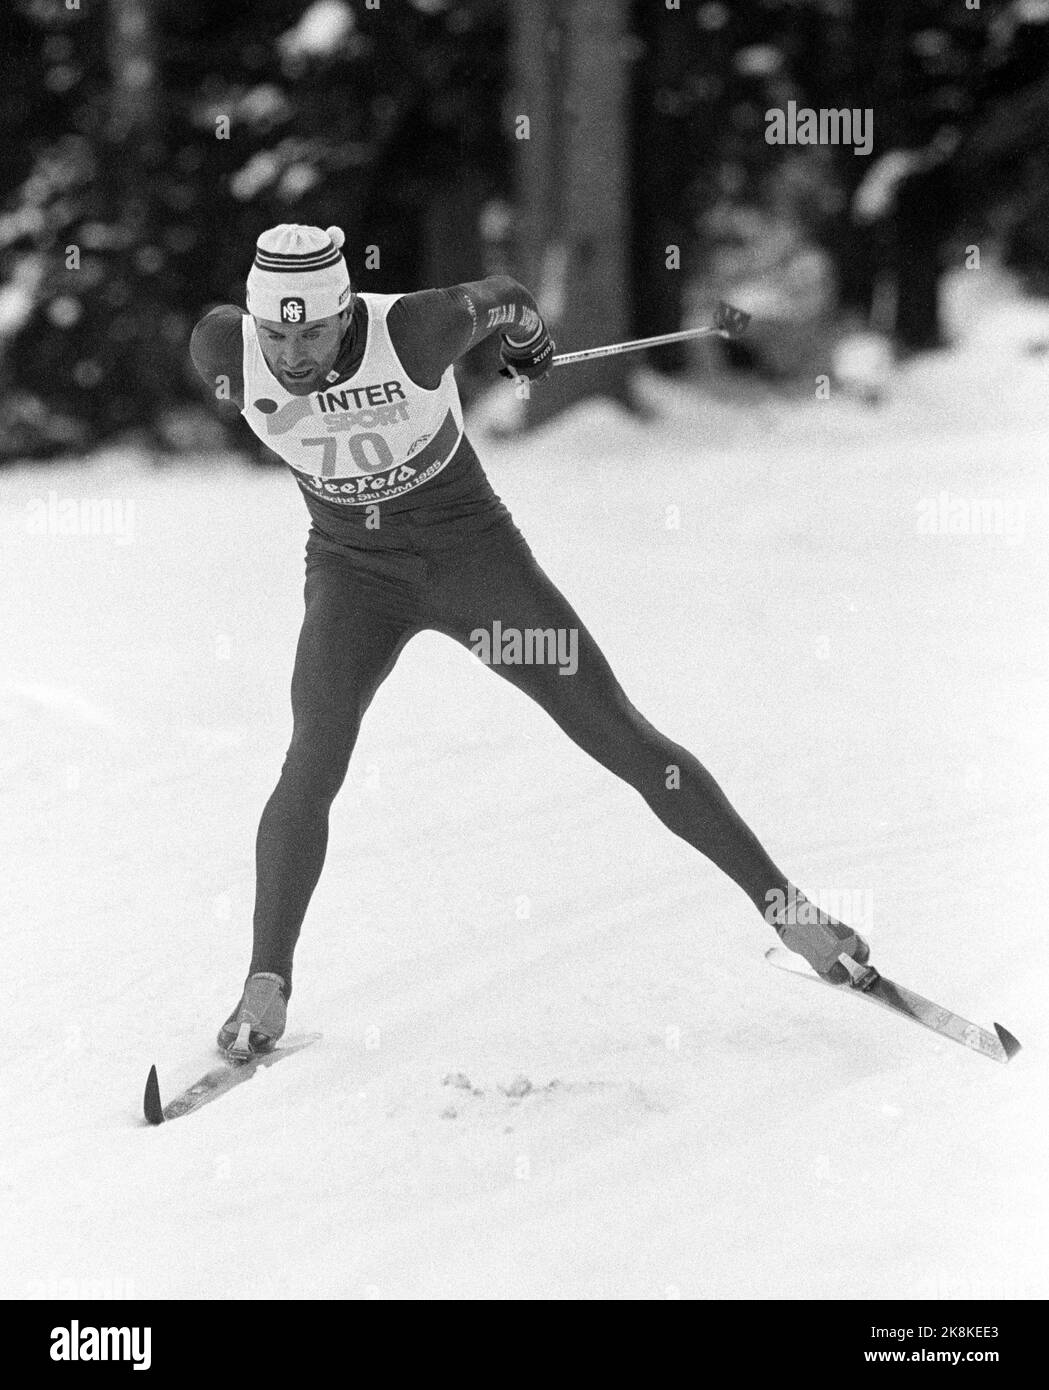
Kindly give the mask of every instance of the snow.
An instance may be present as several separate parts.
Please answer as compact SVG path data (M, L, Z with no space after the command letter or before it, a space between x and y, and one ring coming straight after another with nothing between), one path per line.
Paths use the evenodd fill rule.
M920 360L897 375L887 405L719 398L644 377L648 421L598 402L521 441L475 436L489 473L544 566L574 601L641 710L703 760L801 887L869 906L875 959L885 973L983 1023L1003 1022L1025 1046L1007 1069L867 1005L767 968L761 956L774 939L742 894L565 739L539 710L452 643L428 633L411 643L366 718L298 955L289 1031L323 1030L324 1040L185 1119L153 1131L140 1124L141 1090L152 1060L168 1098L212 1064L212 1035L236 999L249 949L255 827L290 735L288 687L300 611L305 514L291 478L214 459L153 471L122 455L0 474L0 536L9 596L0 611L0 764L6 1036L0 1190L2 1297L1042 1298L1046 1296L1046 940L1041 900L1047 851L1047 356L1036 351L1038 310L1003 307L1013 331ZM921 505L944 494L968 530L920 530Z

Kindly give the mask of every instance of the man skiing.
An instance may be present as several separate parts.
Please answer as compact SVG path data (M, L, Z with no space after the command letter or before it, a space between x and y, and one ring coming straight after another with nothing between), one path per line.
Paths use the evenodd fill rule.
M658 731L633 707L586 627L539 566L487 478L465 433L452 364L491 333L502 329L501 361L514 375L538 382L549 370L554 347L531 293L507 276L401 295L354 293L343 255L341 229L282 225L261 234L247 281L247 314L232 305L211 310L194 328L190 355L209 388L225 383L254 432L291 467L312 518L306 549L305 611L292 677L293 734L277 785L263 811L257 835L253 950L242 997L218 1033L219 1046L235 1059L271 1049L284 1032L296 943L326 852L329 808L344 779L363 714L412 635L435 629L476 650L477 631L570 632L576 643L572 674L554 662L497 662L494 669L542 706L581 748L636 789L659 818L736 882L789 946L831 981L847 979L839 954L866 961L868 944L851 929L817 910L781 873L701 763Z

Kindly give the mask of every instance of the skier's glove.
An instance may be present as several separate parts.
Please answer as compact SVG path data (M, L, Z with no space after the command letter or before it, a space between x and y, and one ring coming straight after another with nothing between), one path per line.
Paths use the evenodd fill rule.
M513 342L503 334L500 350L500 359L503 364L499 374L509 378L524 377L531 381L543 380L549 373L555 346L544 324L541 322L535 334L523 344Z

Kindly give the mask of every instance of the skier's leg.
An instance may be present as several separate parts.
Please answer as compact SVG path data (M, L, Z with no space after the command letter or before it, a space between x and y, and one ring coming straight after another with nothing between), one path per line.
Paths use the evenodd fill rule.
M571 606L537 564L515 528L508 528L497 547L482 555L463 555L443 587L440 629L475 650L478 630L491 633L497 619L502 633L547 630L565 634L564 650L573 654L575 670L561 675L562 665L549 662L493 665L496 672L537 701L580 747L638 791L663 824L703 854L734 880L773 926L783 925L774 915L777 906L806 903L725 796L720 786L693 754L658 731L630 702L597 644ZM819 938L818 968L830 971L839 950L863 949L850 932L828 918L829 931ZM784 938L793 949L811 948L810 930L801 938Z
M305 913L322 868L327 845L329 808L345 777L363 714L411 635L417 630L410 585L371 572L324 551L309 555L305 593L305 613L297 647L291 692L294 728L280 778L263 812L257 834L253 953L249 973L271 972L284 977L286 998L291 992L292 958Z

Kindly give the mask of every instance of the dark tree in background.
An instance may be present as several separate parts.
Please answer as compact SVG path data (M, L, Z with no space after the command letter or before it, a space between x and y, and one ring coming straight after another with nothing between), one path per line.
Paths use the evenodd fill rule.
M637 337L672 331L684 322L684 283L702 250L696 208L710 203L715 195L720 101L725 54L723 30L704 29L699 13L673 12L644 0L635 0L631 14L638 47L633 50L632 157L633 172L632 271L633 330ZM668 370L680 370L687 360L682 345L669 345L651 352L652 364ZM679 269L667 267L675 247L680 257Z
M257 232L281 220L344 226L351 273L365 290L408 289L507 269L537 290L564 347L674 329L738 283L758 284L789 345L814 257L825 266L832 312L880 328L906 351L938 345L937 282L972 242L996 245L1036 291L1049 289L1049 0L985 0L978 11L956 0L682 0L455 0L255 0L3 0L0 34L0 458L84 450L109 438L135 435L161 450L222 445L227 438L186 359L190 326L210 303L242 300L244 278ZM793 100L814 107L875 109L875 153L768 145L765 112ZM528 407L532 420L594 390L622 397L633 358L556 375ZM461 369L466 394L493 379L494 345L486 343ZM687 355L664 351L653 364L681 371ZM531 139L515 139L514 115L531 116Z
M515 90L513 100L518 172L518 233L516 239L521 278L532 287L561 346L571 349L623 340L631 321L628 263L630 189L627 159L627 71L629 56L626 0L537 0L534 4L513 6ZM528 402L528 417L533 424L591 394L602 394L625 401L627 366L623 356L612 356L557 372Z
M973 9L956 0L681 0L678 9L636 0L633 23L642 51L635 65L634 174L634 301L638 332L659 332L680 308L686 279L662 271L663 247L680 243L684 265L699 274L716 246L736 247L741 261L764 259L756 238L775 240L769 216L794 221L798 234L824 249L833 266L839 308L890 335L903 350L936 347L942 340L937 307L937 285L946 265L960 265L966 244L994 236L1008 264L1044 286L1048 257L1049 143L1037 132L1049 129L1049 5L1039 0L1007 0ZM793 99L800 107L873 109L875 144L870 157L857 157L849 146L801 153L764 143L764 113ZM684 354L663 353L659 366L681 366ZM788 284L791 266L784 259L779 283Z
M500 109L506 82L505 14L501 0L461 0L454 4L385 0L378 10L336 0L81 0L77 11L50 0L14 0L10 42L0 49L0 92L9 92L4 115L25 140L5 143L0 165L0 280L18 289L0 320L0 456L41 455L134 432L165 449L220 442L185 352L191 325L210 303L242 300L254 240L264 227L284 220L344 226L351 274L364 289L384 290L482 275L479 213L489 198L509 198L512 167Z
M976 234L995 234L1002 238L1006 263L1022 274L1032 291L1049 296L1049 36L1049 2L1007 5L997 16L983 51L973 109L954 167L966 227Z

